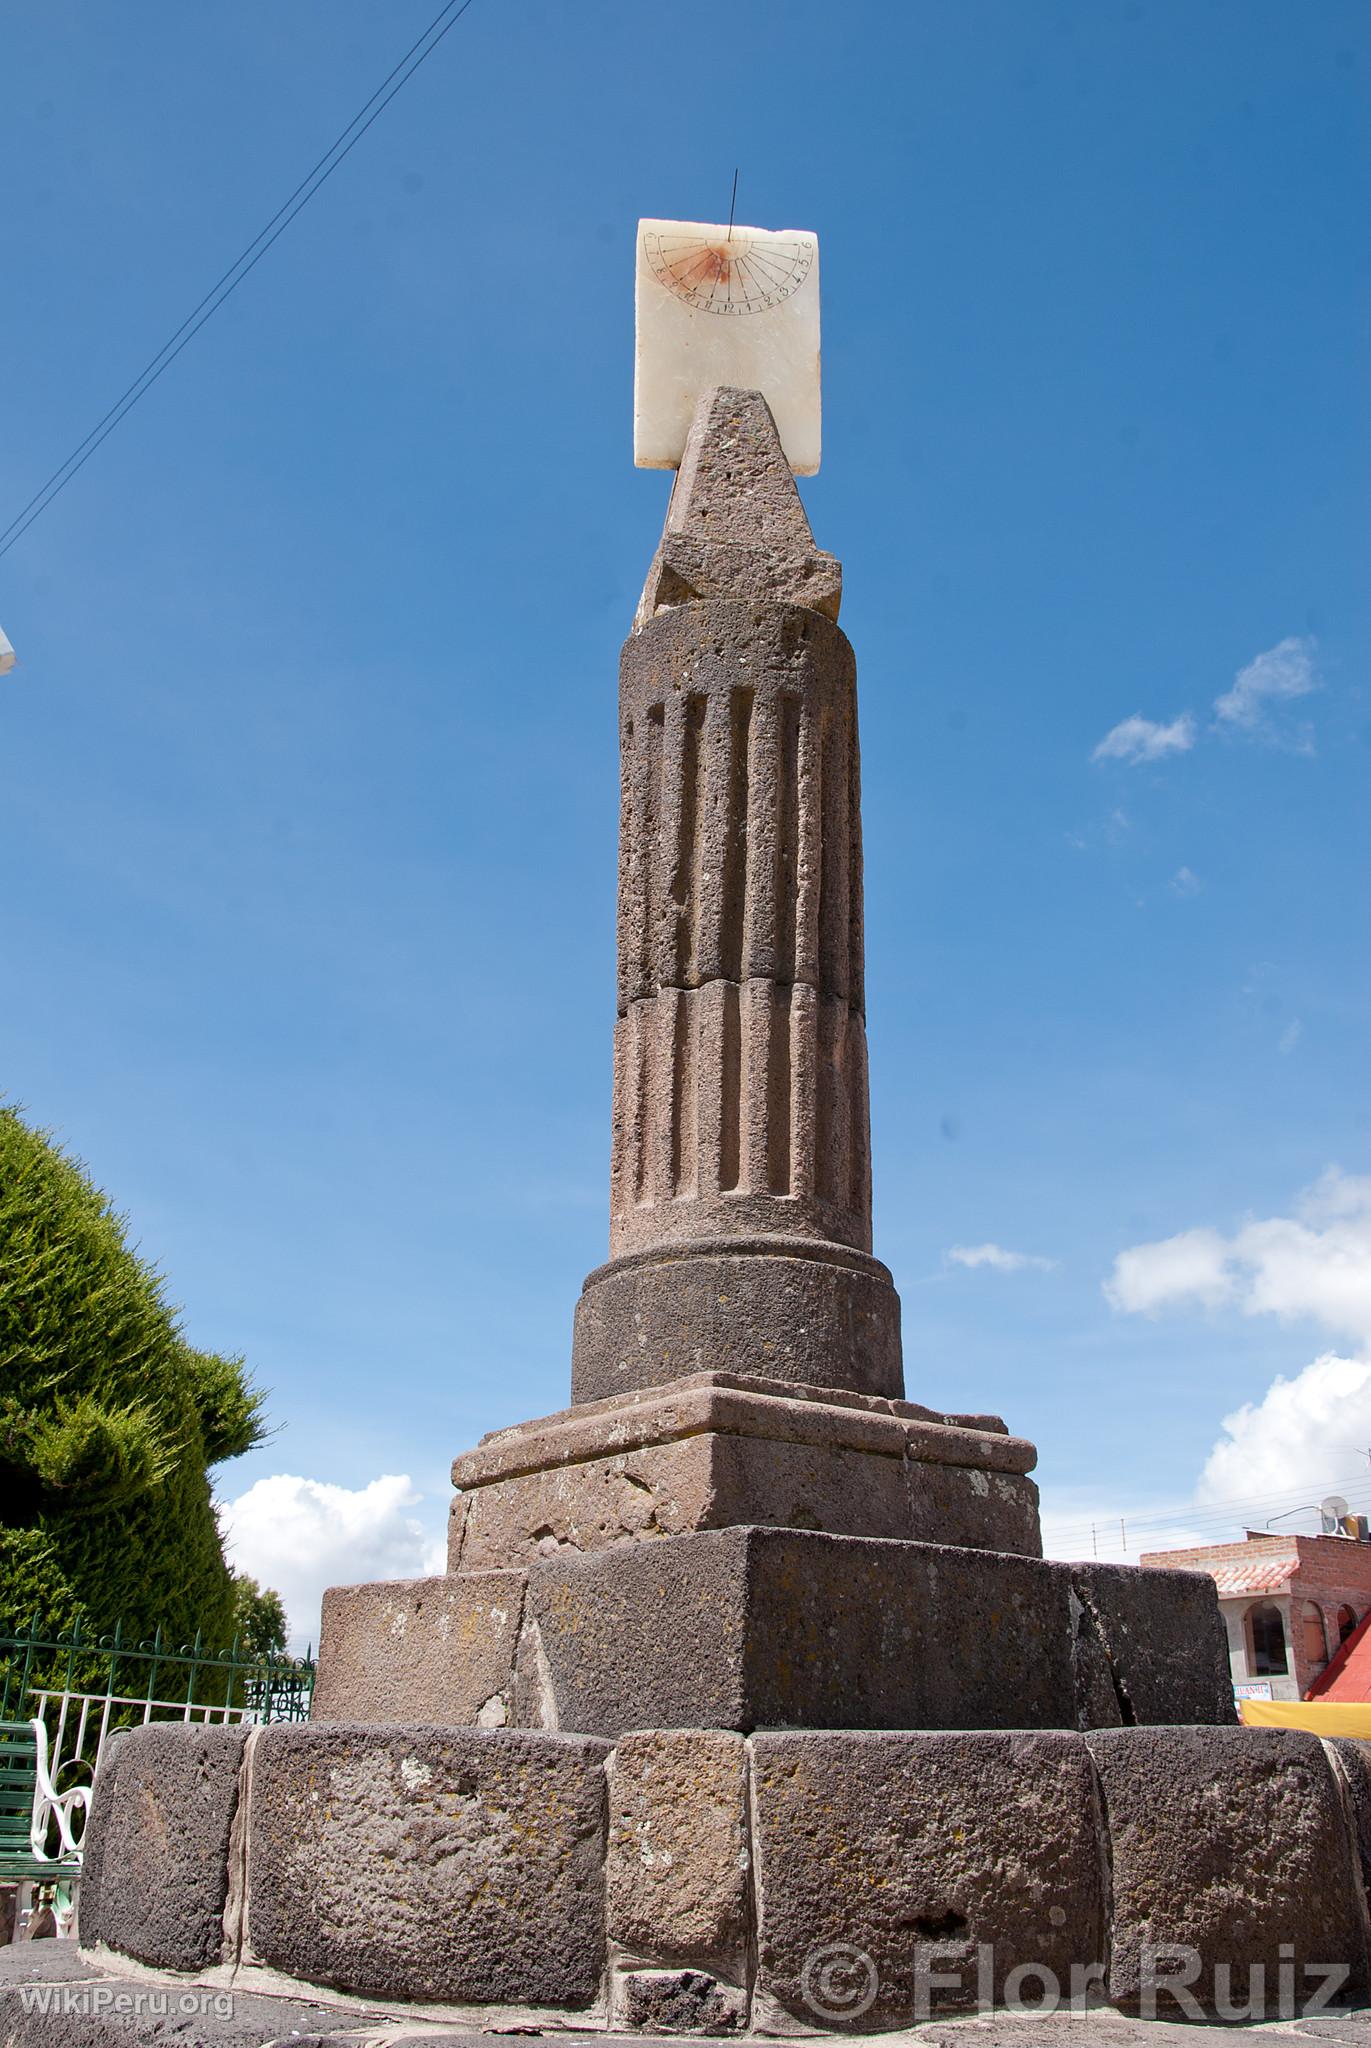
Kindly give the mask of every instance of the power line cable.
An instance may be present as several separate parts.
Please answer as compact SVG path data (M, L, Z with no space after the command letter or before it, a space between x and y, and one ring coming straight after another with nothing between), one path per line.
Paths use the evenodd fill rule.
M0 556L4 555L49 506L203 326L217 312L337 168L470 7L474 0L446 0L446 4L340 133L297 187L93 428L0 534Z
M1251 1529L1257 1517L1227 1513L1220 1515L1202 1515L1179 1517L1166 1521L1126 1514L1123 1518L1131 1535L1141 1542L1144 1538L1155 1539L1159 1546L1169 1541L1173 1546L1190 1547L1187 1540L1193 1536L1198 1542L1238 1540L1236 1536L1231 1539L1223 1532L1241 1527ZM1083 1542L1115 1525L1120 1517L1107 1514L1097 1518L1094 1524L1053 1525L1054 1542ZM1281 1528L1268 1528L1263 1525L1255 1533L1279 1537L1303 1532ZM1360 1495L1350 1505L1353 1512L1364 1512L1371 1507L1371 1496ZM1050 1506L1045 1513L1045 1520L1053 1521Z
M1300 1494L1307 1494L1311 1491L1310 1481L1298 1485L1270 1489L1248 1496L1226 1496L1190 1507L1180 1506L1163 1510L1155 1519L1161 1521L1188 1519L1193 1514L1207 1515L1295 1500ZM1339 1487L1364 1488L1371 1483L1371 1475L1364 1471L1332 1483Z
M1310 1491L1308 1487L1293 1487L1253 1496L1237 1497L1153 1515L1125 1516L1130 1529L1163 1531L1170 1527L1201 1529L1245 1519L1244 1511L1265 1509L1273 1513ZM1112 1526L1108 1518L1097 1517L1094 1523L1088 1521L1065 1523L1056 1532L1056 1539L1062 1541L1088 1537L1096 1529ZM1367 1500L1368 1476L1361 1474L1336 1482L1325 1491L1341 1490ZM1311 1511L1317 1508L1318 1502L1310 1502Z
M1287 1505L1304 1505L1299 1496L1309 1493L1306 1487L1259 1496L1241 1497L1150 1514L1141 1511L1126 1518L1140 1527L1193 1526L1197 1524L1237 1520L1264 1510L1270 1514ZM1062 1524L1067 1531L1086 1530L1093 1524L1087 1519ZM1345 1488L1365 1488L1365 1480L1348 1480L1338 1482ZM1101 1522L1101 1514L1094 1516L1095 1526Z
M423 32L276 212L246 246L108 411L0 534L0 543L4 543L13 530L50 487L88 446L100 429L138 388L199 313L248 257L339 147L404 65L427 39L436 25L436 20ZM436 19L440 20L455 0L450 0Z

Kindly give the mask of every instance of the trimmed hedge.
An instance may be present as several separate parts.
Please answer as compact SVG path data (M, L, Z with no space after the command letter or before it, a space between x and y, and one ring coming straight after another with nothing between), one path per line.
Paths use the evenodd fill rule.
M50 1627L66 1629L78 1618L96 1632L122 1620L126 1640L162 1626L165 1636L228 1643L234 1632L234 1593L211 1503L208 1468L262 1440L261 1395L247 1380L241 1360L195 1350L185 1341L158 1274L126 1242L125 1224L80 1166L11 1107L0 1104L0 1612L16 1622L39 1610Z

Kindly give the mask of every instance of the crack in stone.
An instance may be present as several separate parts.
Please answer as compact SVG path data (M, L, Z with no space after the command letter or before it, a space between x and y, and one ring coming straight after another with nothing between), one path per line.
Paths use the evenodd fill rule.
M1079 1581L1072 1579L1070 1597L1073 1628L1073 1649L1079 1722L1082 1727L1097 1725L1090 1719L1089 1678L1085 1660L1091 1648L1097 1651L1114 1697L1122 1727L1137 1727L1138 1719L1127 1686L1110 1651L1103 1617Z

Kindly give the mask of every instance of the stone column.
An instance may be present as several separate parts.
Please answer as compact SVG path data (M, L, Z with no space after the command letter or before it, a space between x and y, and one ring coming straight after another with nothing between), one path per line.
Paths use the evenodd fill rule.
M893 1395L902 1393L897 1300L886 1269L871 1257L870 1153L863 981L861 828L854 654L837 624L840 566L816 548L765 399L755 392L716 390L702 399L621 669L621 827L609 1265L589 1276L577 1313L572 1394L580 1402L710 1369Z

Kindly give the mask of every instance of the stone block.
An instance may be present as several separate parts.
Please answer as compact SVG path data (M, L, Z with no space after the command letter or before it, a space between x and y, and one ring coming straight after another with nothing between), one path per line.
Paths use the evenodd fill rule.
M712 1374L580 1408L494 1434L451 1468L464 1503L459 1564L462 1571L526 1566L555 1545L590 1551L621 1541L743 1525L791 1527L849 1535L938 1542L1036 1555L1040 1552L1036 1489L1025 1475L1037 1458L1033 1446L998 1429L976 1428L897 1401L826 1400L821 1392L760 1380L742 1383Z
M741 1736L717 1730L657 1730L625 1734L618 1744L609 1765L608 1928L610 1939L641 1960L739 1965L746 1947L749 1860L745 1745Z
M778 558L767 548L742 542L720 542L669 533L664 534L648 573L635 618L635 631L661 610L683 603L716 597L743 596L763 603L798 604L836 620L841 606L842 568L830 554L813 549Z
M1282 1965L1294 1971L1297 1993L1315 1992L1322 1979L1305 1977L1306 1965L1344 1965L1349 1992L1366 1987L1365 1938L1349 1826L1332 1767L1318 1738L1299 1731L1256 1728L1140 1727L1087 1734L1102 1789L1112 1870L1112 1925L1108 1997L1120 2007L1147 2010L1150 1953L1175 1946L1193 1955L1188 1995L1202 2010L1233 2018L1252 2000L1276 2011ZM1164 1993L1155 2002L1159 2017L1177 2017L1184 2003Z
M192 1971L220 1962L224 1945L223 1920L229 1885L229 1838L238 1797L246 1728L175 1723L152 1723L126 1734L102 1780L90 1820L90 1885L84 1879L80 1904L81 1938L86 1945L103 1944L153 1968Z
M1032 1470L1037 1452L1028 1441L1010 1435L998 1417L948 1415L898 1399L713 1371L690 1376L669 1385L635 1390L488 1434L477 1448L458 1457L452 1465L453 1484L470 1492L503 1479L685 1439L706 1432L829 1448L859 1449L883 1456L1020 1474Z
M1227 1645L1214 1579L1204 1572L1090 1564L1070 1567L1080 1683L1080 1725L1123 1726L1158 1724L1232 1725L1236 1720Z
M887 1269L871 1257L839 1245L772 1239L768 1241L631 1254L589 1274L574 1313L572 1391L577 1404L711 1370L898 1397L904 1392L898 1297Z
M1366 1893L1371 1899L1371 1743L1355 1738L1340 1737L1329 1740L1327 1745L1345 1789L1346 1807Z
M721 1982L708 1973L696 1970L671 1971L630 1971L617 1974L612 1989L612 2020L617 2027L639 2034L683 2034L717 2036L747 2031L748 1995L739 1987Z
M758 1909L758 1989L794 2018L818 2027L878 2028L909 2025L933 2012L976 2004L984 1949L994 1952L989 1974L995 1998L1003 1999L1022 1965L1051 1969L1066 1993L1074 1966L1096 1965L1104 1953L1104 1881L1091 1762L1082 1738L1072 1733L768 1733L751 1740ZM1021 1987L1026 2001L1039 1995L1032 1979ZM939 1987L936 1975L958 1980Z
M264 1729L254 1759L248 1843L248 1945L252 1959L294 1977L366 1998L584 2008L595 1999L604 1965L605 1744L573 1737L510 1731L327 1724Z
M587 1551L630 1539L653 1539L714 1525L720 1513L711 1437L699 1436L569 1464L558 1464L484 1485L466 1494L461 1560L464 1569L488 1570L516 1564L524 1569L555 1546Z
M738 1528L543 1560L531 1570L526 1614L537 1639L540 1686L516 1682L515 1720L609 1736L644 1727L710 1727L749 1731L760 1726L843 1728L1070 1727L1075 1711L1065 1567L996 1553L761 1528Z
M626 1540L673 1536L703 1529L764 1525L897 1540L922 1540L1038 1555L1040 1547L1036 1489L1030 1479L972 1469L916 1466L913 1461L847 1449L704 1434L689 1439L496 1482L469 1495L461 1557L462 1569L484 1573L516 1562L525 1568L554 1546L593 1551Z
M905 1461L906 1504L902 1534L907 1540L1041 1557L1042 1544L1038 1487L1026 1474L986 1467L978 1462L962 1465L935 1463L911 1454Z
M106 1843L110 1835L110 1820L115 1809L118 1760L133 1731L120 1730L106 1738L92 1788L92 1797L83 1840L82 1878L78 1896L78 1934L92 1942L103 1937L87 1931L99 1927Z
M518 1571L479 1571L453 1576L329 1588L324 1594L318 1669L310 1716L315 1721L361 1721L501 1726L509 1719L509 1693L524 1597L524 1576Z

